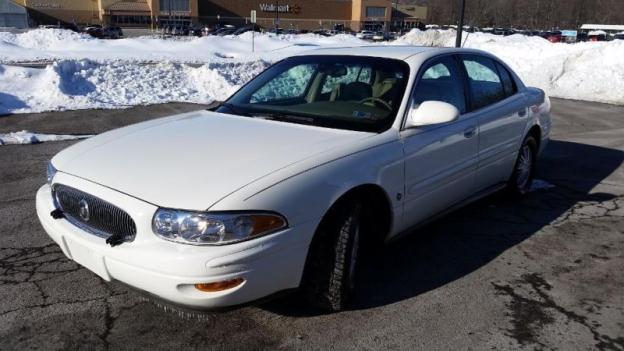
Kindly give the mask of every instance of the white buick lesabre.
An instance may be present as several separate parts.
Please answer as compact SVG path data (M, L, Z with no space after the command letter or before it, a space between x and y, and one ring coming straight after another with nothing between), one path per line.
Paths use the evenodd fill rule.
M523 195L530 189L538 153L545 148L550 131L550 101L540 89L526 87L508 66L490 54L476 50L389 46L317 50L282 60L261 73L213 111L199 111L153 120L108 132L69 147L50 160L47 183L37 193L37 213L44 228L67 256L108 281L114 279L174 303L199 309L237 305L293 288L301 288L310 302L333 311L345 308L356 285L358 256L365 244L387 241L453 209L505 187L512 193Z

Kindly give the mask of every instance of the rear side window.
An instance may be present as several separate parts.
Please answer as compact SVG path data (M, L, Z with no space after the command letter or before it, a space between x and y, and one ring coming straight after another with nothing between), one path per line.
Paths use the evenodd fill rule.
M515 83L508 70L500 64L496 62L496 66L502 82L503 84L504 90L506 97L508 97L514 95L517 91L517 89Z
M425 70L414 91L413 100L413 108L425 101L439 101L446 102L455 106L462 113L466 113L466 107L465 98L461 75L455 61L450 57L443 57L430 64Z
M495 103L505 98L506 96L502 81L494 62L488 58L475 56L465 56L462 60L466 70L470 87L472 104L473 109L478 109Z

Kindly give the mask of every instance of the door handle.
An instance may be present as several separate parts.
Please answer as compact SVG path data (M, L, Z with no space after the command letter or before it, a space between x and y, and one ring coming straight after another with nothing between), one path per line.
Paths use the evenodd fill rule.
M527 108L524 108L522 109L517 112L519 117L525 117L527 114Z
M472 138L476 133L476 127L474 126L473 126L466 128L464 131L464 137L467 138Z

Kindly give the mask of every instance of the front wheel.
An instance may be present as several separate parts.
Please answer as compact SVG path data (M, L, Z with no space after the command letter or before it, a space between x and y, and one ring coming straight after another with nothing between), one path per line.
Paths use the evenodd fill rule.
M508 188L513 195L521 196L524 195L530 191L534 176L536 163L537 148L537 144L535 140L532 136L527 136L520 149L514 168L513 172L508 182Z
M327 214L320 225L311 244L302 283L305 296L311 304L328 311L340 311L346 307L355 289L356 272L360 247L361 221L362 205L358 202L348 201L338 205Z

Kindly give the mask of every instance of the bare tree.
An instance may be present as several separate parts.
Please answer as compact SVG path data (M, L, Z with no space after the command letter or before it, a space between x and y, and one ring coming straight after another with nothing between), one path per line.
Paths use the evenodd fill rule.
M483 27L491 26L548 29L556 27L563 28L575 28L584 23L620 24L624 24L624 11L622 7L623 0L466 0L466 24ZM459 0L398 0L402 3L425 5L429 6L428 19L429 23L448 24L456 23L458 19Z

